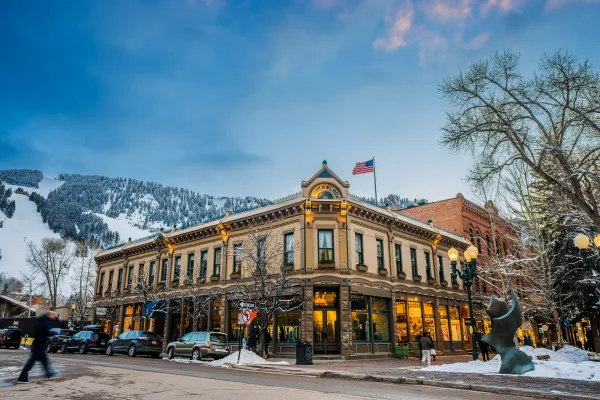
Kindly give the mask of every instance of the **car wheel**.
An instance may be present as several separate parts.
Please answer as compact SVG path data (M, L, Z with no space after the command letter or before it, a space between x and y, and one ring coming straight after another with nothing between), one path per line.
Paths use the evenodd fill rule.
M108 344L106 348L105 353L108 356L113 356L114 354L113 350L112 345Z
M79 353L82 354L87 354L88 350L86 344L84 343L82 343L79 348Z
M175 355L174 348L172 347L170 347L167 352L168 357L169 359L173 359Z
M46 347L46 351L47 353L51 353L52 351L52 346L49 342Z
M192 356L192 360L200 361L201 359L201 353L200 349L197 348L193 350Z
M60 349L60 352L67 355L68 351L66 343L63 343Z
M131 357L135 357L137 353L135 345L130 345L128 351L128 356Z

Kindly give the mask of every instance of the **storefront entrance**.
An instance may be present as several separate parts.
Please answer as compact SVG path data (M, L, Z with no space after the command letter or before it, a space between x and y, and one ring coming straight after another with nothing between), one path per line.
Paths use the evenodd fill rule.
M313 320L313 345L315 354L339 354L339 335L338 304L338 288L315 289Z

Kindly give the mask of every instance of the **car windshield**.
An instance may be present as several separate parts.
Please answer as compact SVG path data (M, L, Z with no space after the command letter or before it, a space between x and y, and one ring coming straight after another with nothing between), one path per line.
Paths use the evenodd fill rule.
M54 329L50 329L50 335L59 335L61 331L59 328L52 328Z
M210 336L210 342L217 344L227 344L227 337L225 334L215 333L211 333Z

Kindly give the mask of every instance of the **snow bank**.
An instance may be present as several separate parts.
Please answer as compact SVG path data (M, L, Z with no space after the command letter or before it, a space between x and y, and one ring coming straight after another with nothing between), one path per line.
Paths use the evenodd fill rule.
M600 363L590 361L586 351L570 346L568 346L555 352L544 348L538 349L528 346L519 348L527 354L532 356L535 367L534 371L527 372L524 376L533 377L556 378L593 381L600 382ZM501 357L497 355L487 363L479 360L462 363L446 364L438 366L423 368L422 371L435 371L465 373L490 374L498 374L501 364ZM549 355L551 360L538 360L537 355Z
M213 362L192 360L185 358L174 358L170 360L166 357L162 359L174 362L189 364L199 364L207 366L229 368L231 365L238 364L238 352L234 352L228 356L219 360L211 361ZM251 351L243 350L239 361L239 365L276 365L289 366L290 364L284 361L274 362L266 360Z
M246 350L242 350L239 363L241 364L248 365L290 365L289 363L284 361L276 362L267 361L253 352ZM222 359L211 362L212 365L219 366L234 364L238 363L238 352L235 352Z

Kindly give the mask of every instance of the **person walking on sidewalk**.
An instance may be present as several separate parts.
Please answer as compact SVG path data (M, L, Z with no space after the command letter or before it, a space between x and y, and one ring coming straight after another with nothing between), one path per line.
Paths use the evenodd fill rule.
M57 315L54 311L50 311L38 318L35 333L35 338L32 347L32 351L30 356L23 368L18 378L17 383L29 383L28 373L37 361L41 362L46 372L46 377L51 378L56 375L49 362L46 351L48 336L52 335L51 330L53 327L53 320L57 320Z
M257 353L258 331L257 326L253 325L250 328L248 339L248 349L254 353Z
M272 339L271 335L268 329L265 331L264 342L264 350L266 357L266 359L270 358L270 356L268 352L269 344L271 343Z
M486 342L482 341L483 335L484 337L484 332L482 332L477 335L477 343L480 349L480 351L482 355L482 359L485 363L485 361L489 361L489 346Z
M419 340L419 347L421 348L422 352L422 357L421 362L426 362L428 367L429 366L431 365L431 350L433 347L433 341L430 336L426 332Z

